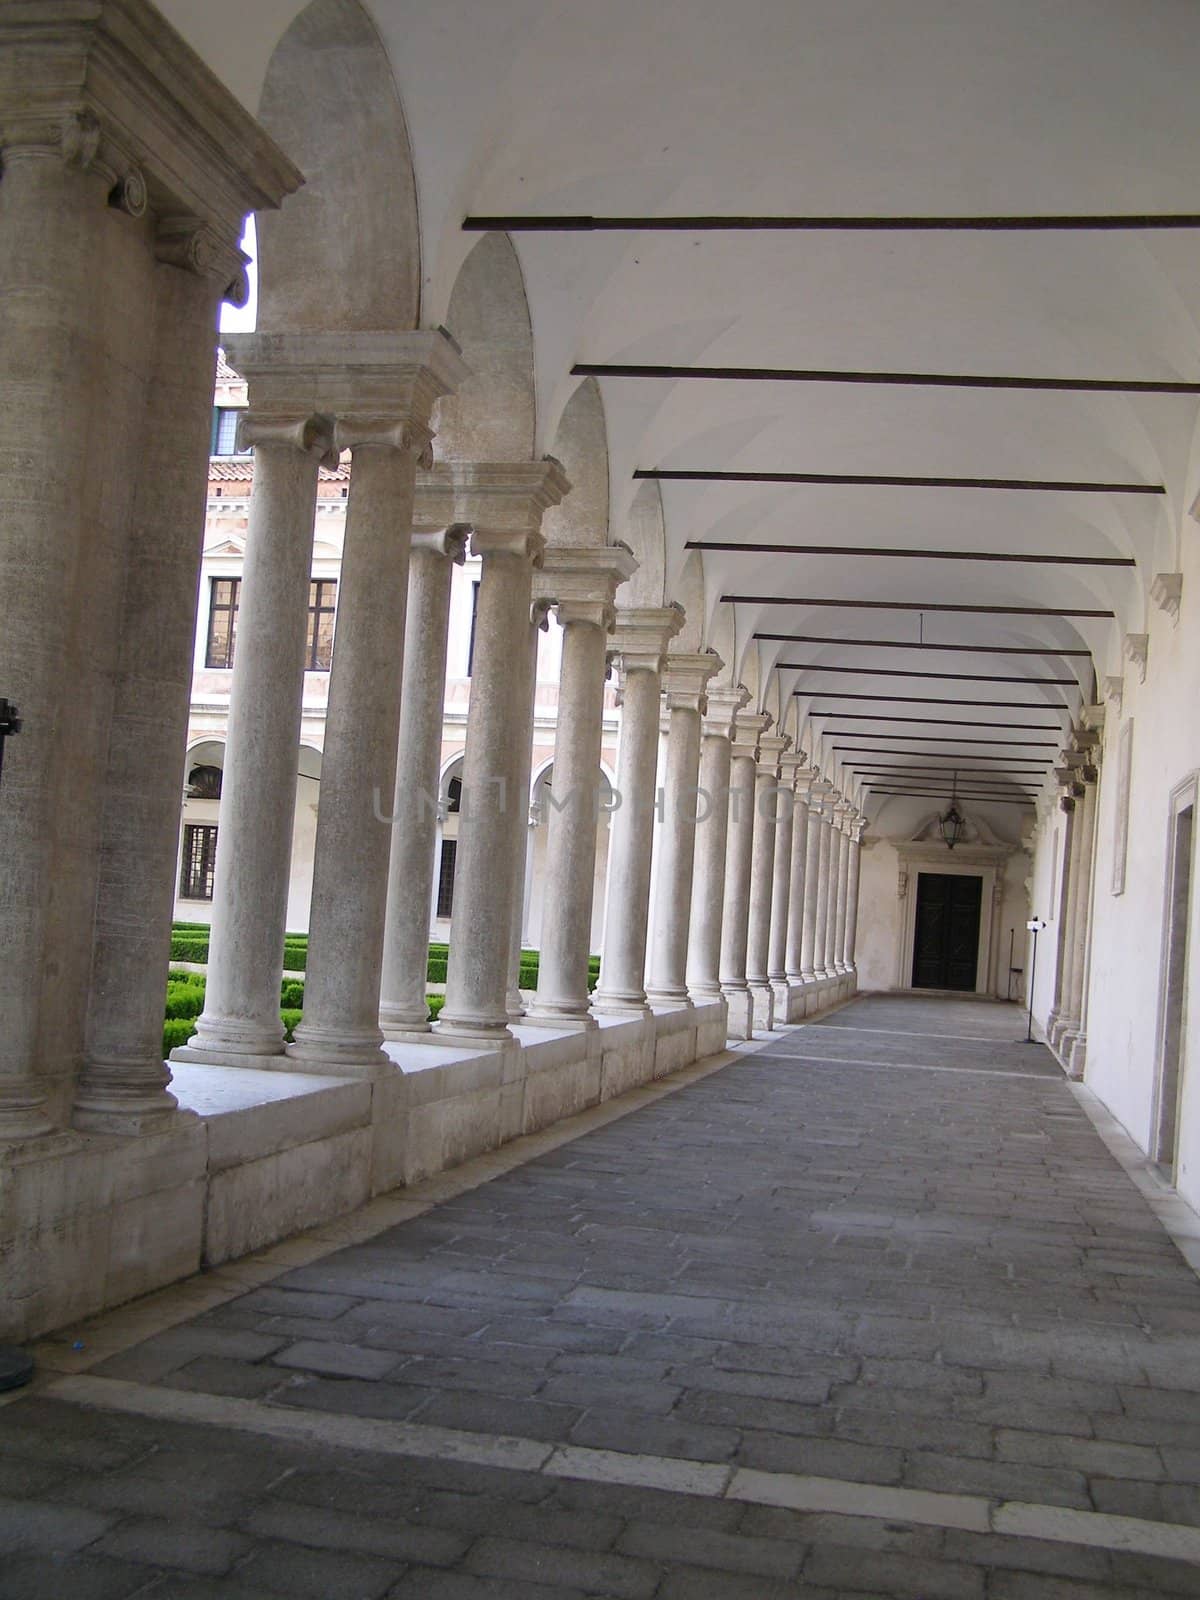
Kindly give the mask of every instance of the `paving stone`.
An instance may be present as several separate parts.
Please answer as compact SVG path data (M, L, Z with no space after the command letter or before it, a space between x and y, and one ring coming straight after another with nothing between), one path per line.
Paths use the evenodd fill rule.
M493 1578L479 1578L463 1573L449 1573L413 1567L390 1593L387 1600L585 1600L584 1591L577 1588L535 1583L524 1579L510 1582Z
M261 1398L289 1381L288 1374L273 1366L262 1365L219 1357L204 1356L164 1375L160 1382L166 1387L241 1398Z
M146 1587L148 1575L144 1566L100 1555L84 1554L71 1556L40 1555L6 1556L0 1569L0 1600L69 1600L123 1600Z
M734 1535L706 1530L641 1521L632 1523L621 1535L616 1546L618 1552L659 1562L669 1570L682 1565L693 1565L740 1574L759 1574L766 1577L796 1578L807 1550L803 1543Z
M863 1445L834 1439L795 1437L746 1431L738 1454L739 1465L767 1471L836 1478L857 1482L894 1484L900 1481L905 1458L899 1449Z
M269 1315L299 1316L319 1320L330 1320L338 1318L357 1303L356 1297L342 1294L289 1289L274 1286L254 1290L233 1303L232 1309Z
M582 1413L580 1407L559 1403L545 1403L537 1399L525 1400L467 1390L438 1393L420 1412L420 1422L438 1426L488 1434L502 1434L540 1440L563 1441L570 1436Z
M601 1449L703 1461L723 1461L732 1457L739 1445L740 1436L736 1429L691 1423L673 1417L660 1417L608 1407L587 1411L570 1432L572 1443Z
M273 1365L333 1375L367 1379L380 1379L400 1365L394 1353L367 1348L353 1344L300 1341L281 1350L272 1357Z
M320 1508L276 1498L253 1509L245 1518L242 1526L253 1535L303 1546L350 1551L397 1560L449 1566L460 1560L470 1542L469 1538L443 1529L407 1524L399 1518L383 1519Z
M436 1396L436 1391L402 1383L340 1378L312 1378L298 1374L272 1396L273 1403L293 1408L331 1412L335 1414L398 1420L408 1419L428 1405Z
M646 1380L622 1380L616 1377L557 1372L546 1380L539 1392L539 1400L561 1403L582 1409L597 1406L619 1405L635 1411L664 1415L672 1410L683 1392L680 1386Z
M172 1329L103 1362L94 1370L100 1375L138 1382L152 1382L202 1356L224 1357L238 1361L257 1362L272 1354L286 1342L283 1336L242 1329L193 1325Z
M6 1557L27 1552L68 1552L80 1549L98 1539L117 1519L115 1514L47 1502L0 1498L0 1554Z
M405 1514L413 1521L480 1536L492 1535L602 1551L613 1546L623 1527L623 1518L593 1509L565 1509L546 1500L530 1505L497 1496L435 1491L417 1495Z
M982 1570L959 1563L939 1562L888 1552L870 1551L828 1545L815 1548L805 1563L803 1575L806 1582L838 1589L860 1590L870 1594L925 1600L984 1600L986 1574Z
M404 1568L398 1563L343 1550L328 1550L271 1542L259 1546L237 1570L237 1582L267 1593L314 1600L381 1600L403 1574Z
M818 1588L811 1585L768 1579L758 1576L738 1576L722 1571L690 1567L667 1574L655 1600L837 1600L834 1589Z
M171 1568L202 1575L221 1575L229 1571L235 1560L250 1549L251 1542L241 1534L179 1519L143 1517L127 1519L101 1539L95 1548L97 1552L157 1567Z
M1166 1476L1185 1478L1189 1476L1178 1461L1170 1462L1170 1473L1164 1466L1165 1457L1156 1449L1136 1445L1019 1430L999 1429L995 1436L996 1456L1002 1460L1050 1466L1063 1466L1089 1475L1157 1481ZM1193 1466L1200 1469L1200 1450L1194 1454ZM1200 1482L1199 1476L1189 1481Z
M484 1538L471 1548L466 1565L471 1572L481 1576L519 1580L523 1582L573 1586L587 1593L595 1593L621 1600L651 1600L659 1586L662 1571L657 1565L627 1556L577 1551L502 1538Z

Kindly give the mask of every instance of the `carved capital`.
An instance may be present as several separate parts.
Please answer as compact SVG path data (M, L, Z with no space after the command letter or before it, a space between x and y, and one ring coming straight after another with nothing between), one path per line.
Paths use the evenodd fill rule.
M453 523L449 527L438 529L415 529L412 535L411 550L413 555L431 555L447 559L452 564L462 566L465 561L469 529Z
M663 679L664 693L668 710L689 709L704 713L707 702L706 687L710 679L720 670L722 664L715 652L668 652L665 659Z
M335 426L334 439L337 450L386 449L416 456L419 466L432 465L432 434L429 429L407 417L359 414L338 416Z
M334 426L331 418L316 413L301 417L268 412L250 408L239 414L237 436L239 450L254 447L288 447L316 457L324 465L335 466L338 458L333 442Z
M679 632L685 619L682 607L674 605L661 608L618 608L613 629L612 650L623 672L641 669L660 672L669 641Z
M738 716L750 699L750 692L742 685L711 687L707 690L707 707L703 730L705 734L733 740Z
M558 622L564 628L581 625L599 627L605 634L611 629L615 616L615 608L609 603L601 599L567 599L554 602L554 607Z
M237 306L246 304L249 297L249 283L246 271L248 259L238 247L228 241L206 222L194 217L173 216L160 219L155 230L155 253L159 261L213 281L221 286L222 298Z
M636 570L638 564L631 550L623 543L597 547L570 547L551 545L546 546L534 589L560 606L576 603L588 605L597 603L604 607L607 615L606 628L611 627L616 615L614 605L616 589Z
M1147 666L1149 636L1145 633L1126 633L1123 642L1123 651L1125 656L1137 670L1139 682L1144 684Z
M1180 572L1160 573L1155 576L1150 587L1150 596L1158 607L1177 623L1180 611L1183 576Z
M781 772L781 759L792 743L791 736L785 734L763 735L759 741L759 770L772 774L777 780Z

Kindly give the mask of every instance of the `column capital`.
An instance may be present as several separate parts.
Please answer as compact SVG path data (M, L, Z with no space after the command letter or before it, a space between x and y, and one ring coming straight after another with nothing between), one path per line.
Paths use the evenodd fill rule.
M305 408L337 418L339 448L370 444L414 451L428 461L429 425L435 400L457 387L469 370L445 333L420 331L405 333L365 332L335 333L245 333L225 336L230 363L248 381L252 409ZM470 519L446 515L445 524Z
M191 270L228 270L228 260L213 259L214 240L223 256L236 248L247 212L273 208L302 185L304 176L148 0L24 0L0 9L0 145L6 161L30 155L57 154L71 166L94 172L108 184L111 203L140 216L149 207L157 219L205 226L213 236Z
M777 734L760 736L759 745L759 761L760 769L774 774L776 780L780 777L782 757L792 744L791 735Z
M735 720L732 755L735 759L740 757L752 759L757 762L760 740L772 724L773 720L770 713L762 712L753 713L739 712Z
M436 464L430 471L418 473L418 502L423 517L449 524L470 525L472 553L479 555L507 550L539 562L546 544L540 528L545 511L563 499L572 487L560 464L548 457L536 462L494 463L454 462Z
M686 618L683 608L676 603L660 608L617 608L610 649L622 674L637 670L661 671L669 642L681 629Z
M460 524L430 527L421 526L418 520L411 537L411 551L413 555L430 554L447 558L452 564L462 566L465 562L466 550L470 529Z
M585 621L594 623L609 631L615 619L614 597L617 587L636 571L638 563L631 549L622 542L611 545L591 547L547 546L534 581L534 597L547 599L556 607L560 622Z
M685 652L674 653L668 652L664 664L664 693L668 710L687 709L703 712L707 705L706 684L722 667L721 659L713 651L695 653Z
M720 686L707 690L707 706L703 726L703 734L722 737L731 741L735 738L736 723L739 715L750 700L750 691L742 684L730 686Z

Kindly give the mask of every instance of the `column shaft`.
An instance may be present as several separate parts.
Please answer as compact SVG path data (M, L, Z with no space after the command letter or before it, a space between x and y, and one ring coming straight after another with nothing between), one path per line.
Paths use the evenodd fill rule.
M843 975L847 969L845 959L845 936L848 902L849 878L849 839L844 822L835 835L837 850L837 888L834 924L834 952L833 965L838 975Z
M814 970L818 979L826 979L830 974L827 960L828 944L828 921L832 822L824 806L818 819L819 847L815 912L814 955Z
M787 977L798 983L803 976L803 932L805 919L809 825L808 780L802 777L795 795L788 927L785 965Z
M547 628L548 604L536 600L532 608L525 655L515 663L514 694L523 694L528 714L519 739L519 760L514 782L516 791L513 809L514 854L516 877L513 894L507 1011L511 1022L525 1015L526 1009L520 990L520 966L525 919L527 882L531 869L529 796L532 771L532 746L536 709L539 633Z
M402 693L387 885L387 908L381 982L380 1027L386 1039L428 1030L427 973L431 902L435 870L438 786L445 702L445 678L449 613L453 567L464 558L463 535L438 534L415 534L409 568Z
M842 837L836 810L829 824L828 894L827 903L824 963L825 975L831 978L837 976L836 955L836 918L839 882L839 842Z
M678 1003L687 1001L686 969L698 798L697 794L701 737L699 707L694 705L675 704L670 710L660 869L658 875L646 994L655 1003Z
M595 1025L589 1014L588 974L599 806L598 786L602 733L608 614L582 615L582 608L562 605L557 608L564 627L554 762L549 792L545 903L551 914L543 920L537 996L530 1015L547 1021L563 1019Z
M1085 781L1085 794L1081 804L1082 812L1081 838L1078 865L1078 891L1075 899L1068 948L1068 978L1063 1013L1069 1030L1077 1030L1081 1017L1086 964L1087 934L1091 901L1092 873L1098 788L1096 781Z
M214 365L214 333L221 282L163 263L156 268L155 367L147 398L142 464L134 503L120 637L121 653L109 740L84 1068L76 1090L73 1123L88 1132L137 1133L160 1127L176 1110L163 1057L163 980L169 957L197 600L197 527L203 514Z
M785 784L778 789L775 828L775 854L772 893L770 941L768 963L768 975L773 983L786 984L786 961L789 920L793 843L795 819L793 790Z
M755 1026L771 1028L766 997L769 993L768 966L775 851L775 805L778 780L774 768L760 763L756 774L746 970L747 981L756 998Z
M687 969L688 990L694 999L710 1000L721 996L720 965L728 837L731 746L729 731L704 727L698 780L705 812L697 828L695 861Z
M601 972L594 1005L598 1011L641 1011L647 1006L644 982L646 958L657 751L660 717L660 672L656 660L650 659L633 666L621 665L621 718L618 754L617 786L622 803L612 816Z
M346 442L353 444L353 464L339 581L337 629L331 668L315 849L304 1015L287 1055L298 1062L363 1067L384 1062L379 1007L390 842L387 808L394 794L403 666L409 556L417 454L424 440L408 437L403 426L385 441L350 431Z
M849 972L857 972L855 958L858 917L861 858L861 839L857 831L850 836L849 855L849 882L847 900L844 957L846 967Z
M802 925L801 970L802 981L808 984L815 982L817 975L817 935L821 845L823 830L821 824L821 798L810 791L805 859L804 900Z
M220 1060L231 1065L284 1054L280 995L295 804L308 603L318 466L333 444L327 421L314 417L281 425L257 423L253 407L245 420L243 438L255 444L254 475L231 692L216 861L205 1007L191 1043L172 1053L172 1059Z
M513 694L512 665L526 650L532 592L532 561L540 551L540 535L517 548L483 542L472 679L463 774L463 808L456 864L454 925L450 945L446 996L438 1033L503 1041L509 1038L507 997L514 898L518 881L513 806L525 808L528 796L517 792L521 768L521 736L529 714L526 694Z

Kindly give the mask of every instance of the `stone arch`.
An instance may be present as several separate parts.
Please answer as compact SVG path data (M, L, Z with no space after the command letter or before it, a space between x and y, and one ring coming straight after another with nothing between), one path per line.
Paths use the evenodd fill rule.
M575 389L561 416L550 453L562 466L573 487L559 505L548 509L542 526L549 543L562 546L583 547L604 545L609 538L609 459L606 421L600 387L594 378L587 378Z
M387 53L371 19L359 0L312 0L281 37L268 66L259 112L261 122L305 175L305 186L277 212L263 212L258 219L259 271L259 327L261 331L404 331L418 327L420 316L420 247L416 185L406 124Z
M618 588L616 598L619 607L662 607L667 603L666 586L666 552L665 529L661 494L657 480L648 479L641 482L630 506L625 539L639 562L638 570Z
M536 429L536 406L531 322L522 268L508 235L496 232L483 235L460 268L447 310L447 328L459 346L471 373L455 394L443 397L438 408L434 446L435 458L444 461L527 461L533 458Z

